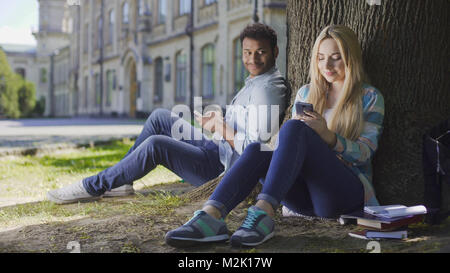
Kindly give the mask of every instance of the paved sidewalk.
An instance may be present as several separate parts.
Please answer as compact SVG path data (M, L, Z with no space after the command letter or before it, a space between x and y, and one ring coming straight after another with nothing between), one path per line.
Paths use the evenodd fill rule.
M34 154L40 150L44 150L66 148L71 148L119 139L126 138L134 138L138 136L142 129L145 120L101 118L69 118L65 119L34 119L12 120L0 120L0 156L12 154Z

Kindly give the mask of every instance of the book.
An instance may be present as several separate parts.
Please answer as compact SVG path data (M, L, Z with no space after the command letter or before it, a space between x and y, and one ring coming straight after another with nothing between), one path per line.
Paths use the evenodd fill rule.
M413 206L409 207L402 205L388 205L386 206L368 206L364 207L364 212L374 215L388 218L392 218L402 216L425 214L427 213L427 209L422 205Z
M410 216L407 216L399 218L400 217L392 218L376 219L358 218L356 223L360 226L368 228L372 228L380 230L390 230L394 228L397 228L420 222L423 220L423 215L414 215Z
M360 226L367 228L381 230L390 230L401 227L406 226L410 224L421 222L423 219L423 214L402 216L389 218L380 216L376 216L371 214L366 213L363 211L358 211L353 213L345 215L341 215L339 220L341 223L346 222L349 220L356 220L356 223Z
M368 230L364 230L360 231L356 231L348 233L351 237L362 239L370 240L375 239L406 239L407 237L407 231L405 230L401 230L385 232Z

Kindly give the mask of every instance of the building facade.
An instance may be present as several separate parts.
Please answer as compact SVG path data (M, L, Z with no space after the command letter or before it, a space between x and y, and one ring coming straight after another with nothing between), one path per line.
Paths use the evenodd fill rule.
M280 54L276 64L284 75L286 68L286 1L256 0L109 0L39 0L40 8L39 30L35 35L38 42L36 62L41 78L37 87L39 94L46 96L47 105L46 114L56 116L94 115L144 117L158 107L170 109L177 104L191 105L193 96L201 97L205 105L214 103L225 106L243 85L247 74L242 63L242 53L239 35L242 29L253 21L256 14L260 21L273 27L278 32ZM43 74L48 75L48 80L43 82Z

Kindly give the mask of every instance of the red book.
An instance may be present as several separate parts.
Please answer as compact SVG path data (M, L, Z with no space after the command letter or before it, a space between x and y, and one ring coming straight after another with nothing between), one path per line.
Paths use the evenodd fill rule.
M423 215L414 215L412 216L404 217L400 219L397 218L393 219L387 219L379 220L360 218L357 219L357 224L363 227L376 229L381 230L392 230L392 229L401 227L420 222L423 220Z

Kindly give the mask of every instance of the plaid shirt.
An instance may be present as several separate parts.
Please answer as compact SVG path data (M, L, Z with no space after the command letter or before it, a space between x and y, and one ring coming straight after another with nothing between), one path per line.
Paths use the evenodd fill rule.
M372 166L371 161L374 154L378 147L378 142L383 129L383 122L385 109L384 104L384 99L380 91L372 86L366 84L363 85L364 93L363 100L364 122L364 130L356 141L349 140L336 133L337 141L334 150L337 156L356 174L363 184L365 193L365 205L370 206L379 205L375 195L375 191L372 184ZM309 93L309 85L305 85L298 91L295 102L300 101L305 102ZM291 114L293 117L297 114L294 106Z

